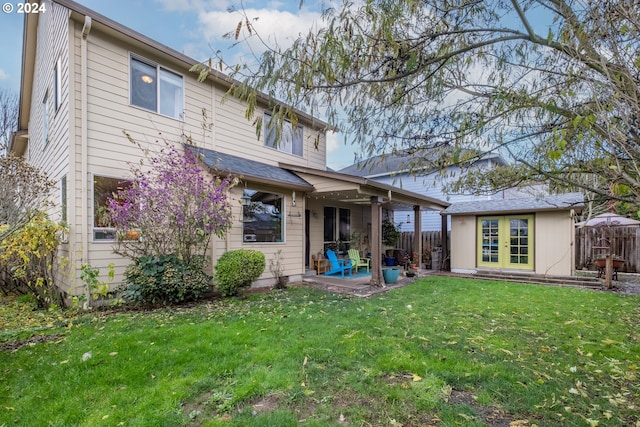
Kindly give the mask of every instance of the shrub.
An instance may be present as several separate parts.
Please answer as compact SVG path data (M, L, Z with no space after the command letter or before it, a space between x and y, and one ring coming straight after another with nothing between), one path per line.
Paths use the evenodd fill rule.
M223 296L230 296L237 295L240 288L249 287L263 272L266 266L265 257L263 253L253 250L238 249L224 253L220 258L215 267L215 286L217 290L221 292Z
M163 255L159 256L142 256L135 263L128 266L125 271L125 284L121 289L123 301L141 305L163 305L176 304L196 300L204 294L210 287L211 277L204 272L206 261L203 256L192 256L188 262L181 261L176 255Z
M275 289L285 289L288 281L288 277L284 276L284 271L285 267L283 261L282 251L280 248L276 253L274 257L270 261L269 268L275 279Z
M5 293L32 294L35 298L39 308L45 308L53 304L64 305L64 293L56 286L54 278L54 268L57 264L56 258L60 237L64 230L63 226L52 221L42 212L37 212L24 226L6 237L0 241L0 272L5 271L9 279L1 282L0 287ZM8 226L2 225L0 231Z

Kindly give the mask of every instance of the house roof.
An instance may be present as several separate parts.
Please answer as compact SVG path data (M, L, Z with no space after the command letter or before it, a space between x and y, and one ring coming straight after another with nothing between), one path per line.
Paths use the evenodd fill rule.
M434 198L362 177L332 171L316 169L296 165L280 163L280 167L288 170L303 178L316 188L316 193L322 193L321 188L328 188L326 191L333 195L341 192L345 196L344 201L359 204L368 204L371 196L379 196L382 202L397 207L409 208L415 205L436 210L441 210L447 207L450 203ZM329 187L324 185L328 180L334 184Z
M339 170L339 172L347 174L371 178L409 172L415 160L416 154L399 155L395 154L381 154L359 162ZM492 153L487 153L479 160L492 160L501 164L506 164L505 160L498 154ZM437 160L436 157L439 156L439 151L435 150L426 155L431 160Z
M575 192L555 195L549 195L541 197L535 197L474 201L454 203L441 213L443 215L457 215L480 214L484 215L493 214L529 213L534 212L560 210L571 210L569 209L581 210L584 206L584 197L582 193Z
M294 188L306 191L313 191L313 186L306 181L295 174L285 169L275 166L207 149L191 146L187 146L191 151L200 156L203 162L209 167L221 172L242 176L244 180Z

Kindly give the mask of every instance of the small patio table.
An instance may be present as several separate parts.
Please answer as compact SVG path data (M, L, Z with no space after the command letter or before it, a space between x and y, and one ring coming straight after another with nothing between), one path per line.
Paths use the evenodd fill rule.
M327 261L326 257L321 259L313 259L313 269L315 269L318 275L327 271Z

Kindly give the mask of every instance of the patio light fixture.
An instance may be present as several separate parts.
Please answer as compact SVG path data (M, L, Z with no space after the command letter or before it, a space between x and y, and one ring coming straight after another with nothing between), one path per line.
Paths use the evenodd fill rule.
M241 198L240 197L241 205L244 206L250 206L251 204L251 198L248 194L243 191L243 194Z

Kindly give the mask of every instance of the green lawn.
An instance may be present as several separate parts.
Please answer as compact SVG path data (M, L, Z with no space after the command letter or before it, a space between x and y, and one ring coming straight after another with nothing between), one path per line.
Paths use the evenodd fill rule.
M535 426L640 426L640 298L583 290L435 277L368 299L340 296L300 287L190 307L108 315L97 313L73 319L60 312L31 313L17 302L0 304L0 370L0 426L279 426Z

